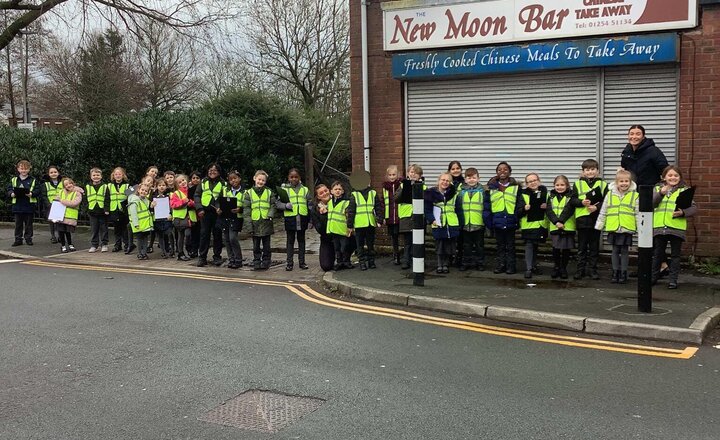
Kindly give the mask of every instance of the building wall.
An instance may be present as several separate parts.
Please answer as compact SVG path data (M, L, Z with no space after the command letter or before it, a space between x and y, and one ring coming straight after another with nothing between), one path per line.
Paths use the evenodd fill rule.
M681 35L681 59L678 160L690 184L698 186L696 199L699 206L699 215L690 223L686 254L692 253L698 256L720 256L720 218L716 214L720 208L720 5L716 3L702 6L699 27ZM374 2L368 6L368 48L369 66L370 150L372 185L380 187L387 165L394 164L404 168L404 144L403 97L402 82L392 79L391 54L383 52L382 15L380 3ZM350 0L351 38L352 154L354 171L363 169L363 147L360 14L361 8L360 0ZM642 97L638 97L638 105L642 105Z
M717 214L720 210L720 117L720 4L704 6L701 11L700 20L701 26L695 30L682 34L680 78L679 140L678 157L679 165L685 174L685 178L691 185L697 185L696 198L698 205L698 213L689 226L689 236L686 246L686 254L691 252L698 256L720 256L720 218Z

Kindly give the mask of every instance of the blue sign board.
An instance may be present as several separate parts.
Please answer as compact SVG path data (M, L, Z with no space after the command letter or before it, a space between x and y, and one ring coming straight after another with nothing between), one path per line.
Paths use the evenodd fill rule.
M446 51L433 51L411 52L394 55L392 59L392 72L394 78L404 80L438 78L462 75L476 75L590 67L676 62L679 58L679 38L677 34L638 35L610 38L578 40L574 41L545 42L534 44L475 48Z

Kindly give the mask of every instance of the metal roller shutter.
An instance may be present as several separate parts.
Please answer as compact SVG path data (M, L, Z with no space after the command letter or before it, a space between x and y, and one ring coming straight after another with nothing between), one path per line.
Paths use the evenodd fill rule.
M676 66L643 67L637 66L632 68L606 69L604 76L603 147L603 158L602 165L604 178L609 181L613 179L620 164L620 155L627 143L627 132L630 125L639 124L645 127L647 137L652 138L665 155L669 163L675 163L677 147L677 125L678 97L677 93L678 71Z
M585 69L573 71L532 73L486 77L464 80L407 83L407 125L408 164L417 163L423 166L426 178L433 183L441 171L446 171L449 160L458 160L466 167L478 167L482 183L494 175L496 164L503 160L509 162L513 168L513 175L520 180L530 171L538 172L545 183L550 184L556 174L567 174L571 181L577 176L579 164L588 157L596 157L598 146L598 108L600 83L597 70Z

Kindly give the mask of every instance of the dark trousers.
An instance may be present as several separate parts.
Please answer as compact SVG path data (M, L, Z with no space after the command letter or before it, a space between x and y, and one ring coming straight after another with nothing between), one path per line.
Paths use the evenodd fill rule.
M335 252L336 263L350 263L350 254L349 239L347 236L336 234L331 234L332 239Z
M553 248L552 251L554 266L555 269L559 269L566 270L569 262L570 256L570 249L561 249Z
M113 222L115 245L116 248L122 248L126 249L129 247L130 239L130 232L128 228L129 220L127 215L123 212L119 212L116 219Z
M91 247L99 247L101 244L106 246L108 243L108 231L107 216L103 214L101 215L93 214L89 214L89 218L91 233Z
M286 250L287 252L286 257L287 265L292 266L293 264L294 249L296 238L298 245L298 264L305 264L306 242L305 236L306 230L286 230Z
M585 271L588 275L597 271L597 267L599 252L600 241L602 232L594 229L583 228L577 230L578 234L577 272L582 274Z
M162 254L164 255L167 253L174 254L174 248L175 240L173 232L173 228L165 230L156 230L156 234L158 237L158 241Z
M183 226L176 226L174 227L177 238L176 239L176 248L178 255L182 255L185 251L186 241L190 241L190 228L185 225Z
M228 257L229 264L242 264L242 253L238 236L241 229L243 220L239 218L223 218L219 220L222 224L223 243L224 243ZM189 235L190 233L190 229L184 229Z
M138 252L138 256L147 256L148 241L150 234L149 230L144 232L138 232L134 234L137 239Z
M538 242L526 241L525 246L525 257L526 271L531 271L536 268L537 262L538 246Z
M437 262L437 267L447 267L450 263L450 258L456 254L457 248L457 238L449 238L447 239L435 239L436 252Z
M32 241L33 235L33 221L34 213L14 213L15 225L15 242L22 242L24 237L26 242L28 241Z
M681 264L681 251L683 240L679 237L671 235L656 235L654 238L654 250L652 272L652 278L655 280L659 279L660 275L660 267L662 262L666 257L666 249L669 242L671 250L669 264L669 281L677 283Z
M218 260L222 258L222 249L223 245L222 240L222 225L218 218L217 214L211 209L206 210L201 224L201 228L199 248L199 255L201 260L207 260L207 257L210 245L210 236L212 233L213 260Z
M410 232L402 232L403 238L404 249L403 256L403 260L407 265L412 266L412 247L413 235L412 231Z
M497 269L516 270L516 260L515 237L515 229L496 229L494 230L497 248L496 267Z
M270 266L271 258L271 253L270 249L271 241L271 235L264 235L266 236L259 237L253 236L253 266L256 267L267 268Z
M193 224L190 229L190 240L186 242L186 248L189 254L197 253L199 250L199 246L201 231L201 223L198 221Z
M364 228L355 228L355 234L356 244L359 261L362 263L374 262L375 258L375 251L374 247L376 235L376 227L366 227Z
M56 223L52 222L48 222L49 229L51 237L52 238L57 238L57 227Z
M399 224L387 224L387 232L391 239L393 255L395 256L399 255Z
M461 231L460 237L462 237L462 241L458 240L458 247L462 243L463 249L463 256L462 265L470 267L477 267L484 266L485 257L484 252L484 240L485 230L481 229L476 231Z

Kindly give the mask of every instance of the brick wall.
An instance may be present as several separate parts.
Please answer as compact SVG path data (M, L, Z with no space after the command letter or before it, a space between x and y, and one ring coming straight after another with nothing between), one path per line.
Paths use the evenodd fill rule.
M700 28L683 34L681 51L679 143L678 160L690 183L698 186L699 215L691 221L685 255L693 252L698 256L720 256L720 163L720 5L705 5L700 13ZM380 187L387 165L394 164L404 168L403 84L391 77L391 56L383 51L382 18L380 3L374 2L368 6L369 106L370 110L370 150L372 185ZM360 0L350 0L351 40L352 149L353 169L361 170L363 165L362 90L361 73Z
M687 182L697 186L696 199L699 208L697 216L690 222L688 239L685 252L686 255L693 251L698 256L720 256L720 250L720 162L720 5L707 5L701 11L700 20L701 26L696 30L682 34L681 57L678 166L684 171Z

